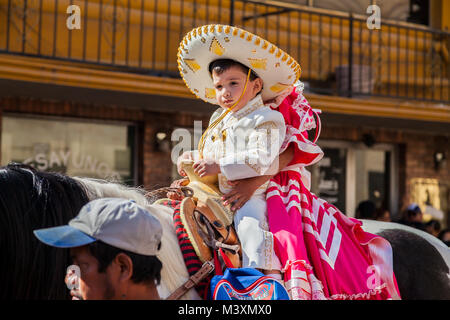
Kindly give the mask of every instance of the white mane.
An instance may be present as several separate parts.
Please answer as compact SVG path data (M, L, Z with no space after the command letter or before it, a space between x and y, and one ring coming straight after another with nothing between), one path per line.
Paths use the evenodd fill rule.
M145 191L141 188L133 188L117 183L109 182L102 180L87 178L73 177L85 188L88 197L90 201L98 198L109 197L129 199L136 201L136 203L145 207L151 205L158 208L156 217L160 222L163 228L163 234L161 242L161 250L157 256L162 263L163 267L161 271L161 282L158 288L159 295L163 299L167 297L187 280L189 277L178 242L172 220L172 211L168 208L164 206L150 204L144 196ZM201 299L195 289L192 289L181 298L190 300L197 299Z

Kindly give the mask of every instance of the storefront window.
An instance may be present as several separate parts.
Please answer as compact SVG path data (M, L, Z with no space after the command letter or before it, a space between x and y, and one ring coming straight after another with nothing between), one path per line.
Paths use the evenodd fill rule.
M382 150L355 150L356 180L355 196L356 204L365 200L369 200L376 204L377 208L388 208L389 182L389 161L390 153Z
M323 148L324 156L314 168L312 179L311 191L329 203L339 208L342 212L346 212L346 150L342 148Z
M72 176L88 177L112 180L133 185L135 181L134 163L134 127L124 124L111 124L82 122L69 120L40 119L11 116L4 116L2 120L1 149L1 164L5 165L11 162L17 162L29 164L39 170L46 171L58 172Z
M368 148L361 143L356 143L332 141L323 141L319 144L324 152L324 158L316 164L307 168L311 173L311 191L321 198L334 205L341 211L352 218L355 214L355 210L360 202L367 200L374 202L377 208L387 209L392 216L396 215L395 209L398 205L396 177L393 158L394 146L379 144L375 147Z

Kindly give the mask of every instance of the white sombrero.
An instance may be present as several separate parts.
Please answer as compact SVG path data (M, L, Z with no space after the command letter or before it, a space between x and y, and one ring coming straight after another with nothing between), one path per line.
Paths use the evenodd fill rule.
M296 82L300 77L301 69L298 63L289 55L274 45L254 34L233 26L212 24L196 28L186 34L180 44L178 51L178 66L181 76L192 93L202 100L217 105L213 83L209 70L210 63L218 59L233 59L252 69L263 81L262 99L266 101L276 97Z

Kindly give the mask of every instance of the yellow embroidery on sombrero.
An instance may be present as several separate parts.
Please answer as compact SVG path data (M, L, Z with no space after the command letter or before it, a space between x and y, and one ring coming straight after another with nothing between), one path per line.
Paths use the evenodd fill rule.
M209 50L217 55L222 55L225 51L225 50L219 42L215 37L213 37Z
M194 72L198 71L198 70L202 68L200 66L195 59L184 59L184 61L189 68Z
M266 70L267 63L267 59L266 58L262 59L252 58L248 58L252 67L252 68L257 69L261 69Z
M270 87L270 90L276 93L282 92L284 90L290 86L291 85L286 84L278 83Z
M282 54L282 50L280 49L278 49L276 55L275 53L276 58L280 58L281 54Z
M205 97L208 99L214 99L216 97L216 93L214 88L205 88Z
M207 69L212 61L224 57L238 61L256 71L265 84L265 88L261 93L263 99L270 100L282 92L286 85L292 85L301 76L301 69L297 62L288 54L273 44L251 33L237 27L214 24L199 27L187 34L181 42L178 51L178 64L182 66L179 70L183 80L191 91L198 97L209 103L218 103L211 93L205 96L205 88L214 88ZM184 61L185 58L194 60L191 57L195 57L196 66ZM199 88L200 94L196 95L192 88ZM249 58L267 59L267 61L261 60L250 61ZM194 74L190 74L189 68L191 68ZM276 72L283 68L282 72ZM207 52L202 53L205 49Z
M299 79L301 75L301 67L297 64L295 68L294 69L295 74L296 72L297 78L298 79Z

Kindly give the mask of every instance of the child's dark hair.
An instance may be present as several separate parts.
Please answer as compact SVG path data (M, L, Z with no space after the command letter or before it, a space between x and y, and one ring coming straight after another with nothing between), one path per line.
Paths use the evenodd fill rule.
M232 67L236 66L242 69L242 71L246 74L247 74L250 68L249 68L241 63L231 59L219 59L210 63L209 67L209 71L212 76L213 71L214 72L219 75L226 71ZM254 81L255 79L259 78L257 74L252 70L251 69L250 77L250 81Z

